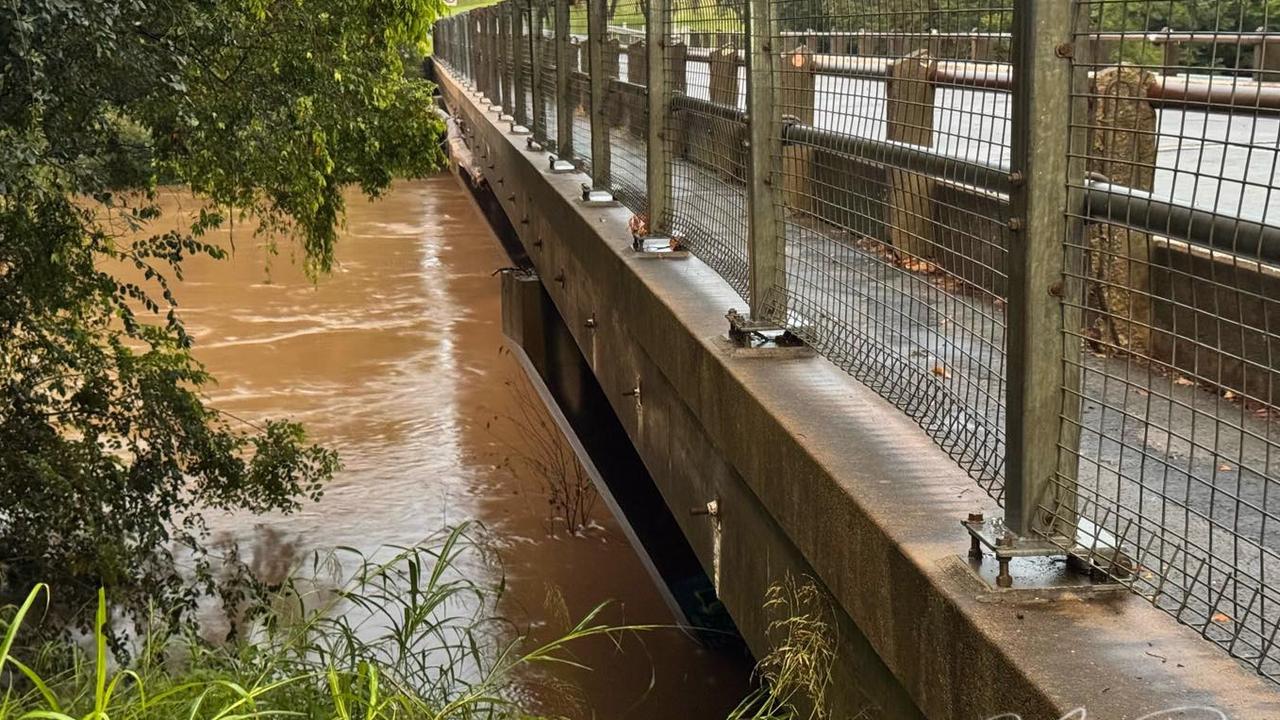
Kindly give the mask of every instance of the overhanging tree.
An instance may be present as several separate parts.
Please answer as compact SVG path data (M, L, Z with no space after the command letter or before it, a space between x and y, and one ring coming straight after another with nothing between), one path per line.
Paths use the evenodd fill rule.
M23 592L35 580L51 582L64 611L90 604L99 584L139 612L149 599L179 615L190 612L198 595L216 588L200 514L208 509L290 510L317 494L339 464L332 451L309 443L301 426L278 420L253 429L223 417L202 401L201 389L210 379L191 355L172 284L191 255L224 255L205 235L231 218L252 216L263 231L295 239L311 273L328 271L347 185L377 196L398 175L418 176L440 167L442 122L434 115L430 84L404 74L402 52L425 49L431 24L444 9L441 0L15 0L0 5L0 560L5 600ZM208 200L208 207L182 231L147 232L159 213L154 191L161 182L186 185ZM194 553L198 582L178 576L173 550ZM130 282L114 269L122 267L144 279Z

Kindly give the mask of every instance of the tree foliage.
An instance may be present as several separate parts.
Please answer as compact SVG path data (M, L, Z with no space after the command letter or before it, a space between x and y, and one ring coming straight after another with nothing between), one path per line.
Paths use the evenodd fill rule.
M776 7L782 30L905 32L963 32L974 30L985 32L1011 32L1013 16L1013 0L791 0ZM1142 34L1167 28L1181 32L1215 32L1227 35L1253 32L1260 28L1274 32L1280 29L1280 0L1093 0L1080 5L1093 32ZM1184 47L1183 64L1195 67L1239 67L1247 65L1252 47L1222 42L1189 44ZM1159 65L1163 57L1161 50L1151 43L1137 39L1114 46L1107 61L1124 60Z
M1133 33L1156 32L1167 28L1177 32L1197 32L1218 33L1228 37L1234 34L1251 33L1261 28L1273 32L1280 30L1280 0L1148 0L1143 2L1095 3L1089 7L1090 24L1099 31L1107 33ZM1183 48L1180 64L1203 68L1218 67L1248 67L1251 63L1252 46L1242 46L1227 42L1186 44ZM1110 49L1106 61L1122 60L1157 66L1163 63L1162 49L1140 40L1126 41Z
M147 597L181 614L214 585L211 563L200 543L205 531L200 512L210 509L293 510L303 498L316 497L339 464L334 452L309 443L301 426L280 420L252 428L224 417L202 402L201 388L211 379L190 354L191 342L178 313L173 284L192 255L224 256L206 233L236 217L252 217L263 232L295 238L312 273L329 270L346 185L376 196L398 175L421 175L440 166L442 124L433 111L431 85L403 73L402 51L425 48L431 24L444 9L441 0L15 0L0 5L0 561L8 599L37 580L53 583L67 609L91 605L100 584L138 611ZM188 228L154 231L160 182L185 184L209 201ZM174 567L176 553L193 553L198 582L183 581Z

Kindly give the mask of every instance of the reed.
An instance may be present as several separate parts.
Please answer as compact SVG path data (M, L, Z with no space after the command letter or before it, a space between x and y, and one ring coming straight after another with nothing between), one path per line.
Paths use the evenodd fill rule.
M263 601L235 609L249 630L221 643L209 641L183 624L169 625L159 611L134 640L126 663L112 655L112 613L106 592L100 590L92 633L81 643L47 641L24 645L24 637L47 638L48 633L33 632L40 610L48 605L51 588L37 584L20 605L0 611L0 720L244 720L282 717L333 720L537 720L515 697L522 670L546 665L585 669L571 652L571 645L602 635L616 643L624 633L658 630L658 626L612 626L600 621L606 604L597 606L552 641L537 644L515 634L496 612L496 592L471 579L484 554L462 526L420 546L389 549L384 560L345 547L313 560L308 577L292 576ZM759 667L761 686L730 715L731 720L819 720L832 657L828 619L813 611L820 606L812 586L787 582L772 589L765 603L782 615L771 628L777 648ZM341 574L342 561L354 560L355 571L341 584L314 579Z
M292 579L253 611L253 631L243 640L225 644L209 642L190 631L169 629L159 615L137 642L127 666L116 664L109 650L111 612L106 593L100 591L93 634L83 646L47 643L23 646L24 630L48 601L50 590L45 584L33 588L21 605L4 612L0 664L4 684L0 720L201 720L232 720L285 717L361 720L530 718L509 693L521 667L551 664L578 665L567 647L592 636L616 636L646 628L608 626L600 621L601 604L553 641L528 647L493 614L495 596L465 573L475 547L467 540L464 526L425 546L396 549L391 558L380 561L346 548L337 553L357 560L354 575L338 589Z

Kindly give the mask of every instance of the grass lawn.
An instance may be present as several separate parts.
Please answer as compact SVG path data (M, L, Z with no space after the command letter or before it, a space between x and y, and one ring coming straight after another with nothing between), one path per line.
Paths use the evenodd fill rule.
M734 13L726 8L715 6L687 6L679 4L673 9L673 24L677 29L684 28L696 32L731 32L739 27L740 22ZM610 25L642 30L646 24L646 17L642 14L640 2L633 0L619 0L618 5L609 21ZM585 33L587 25L586 16L586 3L580 1L571 6L570 21L571 32L578 34ZM457 5L450 8L449 15L454 15L473 9L496 4L502 0L457 0Z
M496 4L501 0L458 0L457 5L449 9L449 15L458 14L476 8L485 7Z

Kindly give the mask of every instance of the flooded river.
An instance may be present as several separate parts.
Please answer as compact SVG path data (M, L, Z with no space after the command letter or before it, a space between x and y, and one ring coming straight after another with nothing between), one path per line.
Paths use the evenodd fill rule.
M333 275L312 283L292 261L287 247L272 259L248 232L232 237L236 252L228 262L193 261L177 291L183 316L196 339L196 354L220 382L209 394L213 406L249 420L284 416L304 423L314 439L339 451L345 466L320 502L289 516L219 518L213 524L265 564L283 567L314 552L345 544L371 553L386 545L416 544L447 525L473 520L483 523L495 539L508 589L500 607L516 626L553 634L565 609L576 619L604 600L613 600L605 619L612 624L673 624L673 615L603 502L595 503L588 528L576 537L550 525L547 498L539 482L503 462L534 437L505 418L520 416L511 388L525 385L521 369L502 345L498 278L492 272L510 263L469 195L452 176L398 183L383 199L371 204L353 193ZM575 655L593 671L559 671L551 690L537 691L544 712L578 718L722 718L744 692L750 667L740 654L706 648L676 631L656 631L625 640L621 653L606 641L580 647ZM195 205L191 199L173 195L165 200L171 211Z

